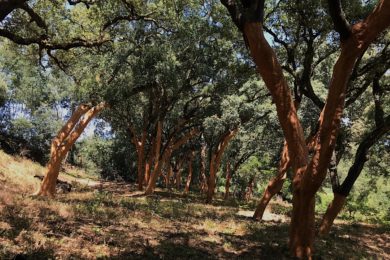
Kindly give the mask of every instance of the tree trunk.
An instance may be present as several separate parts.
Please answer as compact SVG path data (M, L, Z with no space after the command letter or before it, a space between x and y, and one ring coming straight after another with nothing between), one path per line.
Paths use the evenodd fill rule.
M218 145L216 150L211 156L209 170L210 175L209 176L208 183L208 187L206 203L211 203L213 197L215 192L216 182L216 175L219 169L221 162L223 154L228 144L238 131L238 127L234 129L229 131L225 133Z
M382 118L375 129L366 135L361 142L356 152L354 162L350 168L346 177L340 186L338 183L337 175L333 177L332 186L334 194L333 201L329 205L325 214L323 217L319 231L319 235L324 235L328 234L335 218L336 218L345 203L347 197L352 189L354 184L360 175L366 161L369 150L380 138L390 130L390 116L388 116L384 119Z
M157 123L156 136L154 140L154 145L153 143L154 148L152 152L152 155L154 151L154 167L149 177L149 181L145 192L146 195L152 194L155 188L156 182L162 168L162 161L160 157L161 142L162 136L162 130L163 124L162 126L163 121L158 121Z
M46 168L46 173L44 178L39 189L35 195L54 197L55 193L56 185L57 180L62 162L68 152L73 145L91 120L106 106L105 103L101 103L91 108L85 105L81 105L77 108L75 112L61 129L53 140L51 146L50 160L49 161Z
M213 153L211 156L210 164L209 169L209 175L208 182L207 186L208 186L206 203L211 203L215 191L216 177L215 160L216 154Z
M227 200L229 198L230 188L231 179L232 175L231 177L230 161L228 161L226 165L226 175L225 192L224 199Z
M253 194L253 189L255 177L254 175L253 178L252 176L248 183L247 189L245 195L245 200L248 201L250 200Z
M293 255L299 258L311 258L313 251L313 247L315 231L314 227L315 221L314 215L315 203L315 198L309 194L303 192L298 189L294 189L293 196L293 206L291 222L290 227L290 237L289 246L292 251Z
M334 197L332 201L329 205L324 216L323 217L320 225L319 234L320 235L322 236L328 234L333 223L335 219L344 206L346 199L346 197L342 195L335 193L334 192Z
M144 181L145 185L147 185L149 181L150 175L150 168L151 162L150 164L150 159L148 159L145 163L145 168L144 166L145 171L144 176Z
M149 182L152 169L152 166L155 158L156 152L155 153L156 145L157 145L155 141L157 140L154 138L152 138L151 142L152 146L150 150L149 151L148 158L149 159L145 160L145 177L144 175L145 182L145 186L147 186Z
M179 147L185 143L190 139L197 134L198 134L198 130L194 129L193 129L189 132L174 142L172 140L172 144L168 143L166 148L161 156L159 155L160 151L159 150L161 146L162 123L158 124L157 136L157 140L161 143L156 146L159 152L158 154L156 150L155 166L150 178L148 185L145 192L146 195L152 194L154 191L157 179L161 171L162 167L168 160L171 156L172 152L179 148Z
M154 168L154 170L153 170L149 179L149 182L145 191L145 194L148 195L152 194L154 191L156 184L157 179L160 174L163 164L163 160L159 160L155 163Z
M205 173L206 171L206 145L204 144L202 144L201 153L201 160L200 173L199 177L200 179L200 183L201 187L200 188L202 194L207 193L208 187L207 188L207 183L208 181Z
M278 169L278 175L268 183L268 185L255 211L253 218L255 220L261 220L263 216L264 212L272 197L279 192L282 188L285 180L287 176L287 171L290 166L290 159L288 153L288 147L286 141L285 143L281 154L281 158L280 163Z
M137 153L137 169L138 177L137 175L138 186L138 190L141 191L143 190L143 186L145 170L144 168L145 164L145 144L147 133L145 128L139 141L134 134L134 142L136 147Z
M193 151L192 151L189 159L188 166L188 174L186 182L185 191L184 193L187 194L189 193L191 181L192 181L193 169L192 165L193 161L193 157L194 157Z

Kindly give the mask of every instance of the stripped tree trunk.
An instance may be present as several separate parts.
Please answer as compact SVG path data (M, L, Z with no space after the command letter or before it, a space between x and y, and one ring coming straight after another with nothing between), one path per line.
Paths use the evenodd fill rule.
M34 194L42 196L54 197L56 189L56 184L62 162L68 152L91 120L106 106L105 103L101 103L93 107L86 105L80 105L52 141L50 155L50 159L47 165L45 176L38 191Z
M314 198L326 175L327 170L334 147L344 106L346 87L357 60L362 56L370 43L384 30L390 25L390 1L380 0L373 12L364 20L354 25L350 26L343 15L340 1L328 1L331 15L337 31L340 35L341 42L340 55L334 67L326 103L320 115L319 122L318 138L315 140L314 151L310 161L308 150L304 138L302 127L293 103L289 87L275 53L268 43L264 36L263 29L264 0L242 1L243 13L235 1L220 0L226 6L238 28L242 30L252 57L258 70L271 94L276 107L278 118L287 144L293 175L292 185L293 189L293 206L290 230L290 239L289 243L292 256L300 258L311 258L313 253L314 233Z
M228 161L226 165L226 175L225 192L224 198L226 201L229 197L230 188L231 176L230 161Z
M145 145L147 134L147 133L146 129L143 129L141 137L138 140L137 135L137 134L134 128L135 127L130 126L129 129L130 132L132 137L131 139L132 141L135 146L137 154L137 174L138 190L142 191L143 190L143 186L145 170L144 168L145 166Z
M253 194L253 190L255 178L255 176L254 176L249 180L245 195L245 200L248 201L250 200Z
M263 216L264 212L272 197L279 192L282 188L287 175L287 171L290 166L290 159L289 159L287 143L285 142L282 153L281 154L281 158L280 163L278 169L278 175L268 183L268 185L256 209L254 214L253 219L257 220L261 220Z
M213 197L215 192L216 182L216 173L218 172L221 162L223 154L228 144L238 131L238 128L233 129L228 131L222 138L218 145L216 150L212 153L210 161L209 170L208 187L206 203L211 203Z
M291 165L291 161L289 156L287 143L285 141L284 144L278 169L278 175L270 181L257 207L253 217L254 220L261 220L263 216L265 210L270 201L276 194L280 192L287 177L287 172ZM307 148L311 151L313 150L316 138L316 133L312 132L306 140ZM295 107L298 108L298 104L296 102Z
M157 156L157 151L161 152L160 151L161 144L157 146L156 153L155 164L154 169L150 177L148 185L146 189L145 194L148 195L153 193L155 188L156 182L163 165L168 162L168 160L171 156L172 152L179 148L182 145L198 133L197 129L193 129L177 140L167 144L167 146L164 150L161 156L159 153ZM157 136L157 140L161 141L162 127L162 123L158 124Z
M200 180L201 188L200 186L201 193L207 193L208 188L207 187L207 178L205 173L206 171L206 145L204 144L202 144L201 153L201 159L200 174L199 176Z
M188 165L188 174L186 182L185 190L184 193L187 194L189 193L191 181L192 181L193 171L193 167L192 165L193 161L194 153L195 152L191 151L191 154L189 158Z

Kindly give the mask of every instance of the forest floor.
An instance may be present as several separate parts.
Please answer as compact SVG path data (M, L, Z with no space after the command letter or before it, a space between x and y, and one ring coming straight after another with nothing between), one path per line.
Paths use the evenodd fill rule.
M157 190L155 194L147 197L135 190L135 186L122 183L100 182L95 178L90 178L80 171L73 169L61 174L60 180L73 181L73 191L66 194L58 194L54 200L29 196L38 187L39 181L34 175L43 173L42 167L30 161L10 156L0 152L0 259L12 259L17 255L23 259L204 259L289 259L288 244L289 205L278 201L272 202L264 220L260 222L253 222L250 217L253 213L255 201L245 204L217 199L210 205L205 205L202 196L191 193L186 197L182 192ZM329 236L316 239L316 259L333 259L390 258L390 228L360 223L337 222Z

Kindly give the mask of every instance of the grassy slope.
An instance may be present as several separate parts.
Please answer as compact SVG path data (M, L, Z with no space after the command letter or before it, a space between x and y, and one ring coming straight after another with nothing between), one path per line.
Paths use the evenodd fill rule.
M134 190L132 185L105 183L98 185L80 171L73 171L71 175L62 173L61 179L71 181L79 177L84 181L80 184L74 184L76 190L68 194L59 194L54 201L27 196L40 184L32 175L43 173L43 168L29 161L8 156L0 151L0 259L11 259L18 254L22 254L28 259L45 259L49 258L72 259L129 259L184 258L197 259L201 258L210 259L282 259L288 257L287 241L288 225L284 220L287 216L278 216L279 221L270 221L255 223L245 216L246 208L235 206L218 200L212 205L204 205L202 199L196 194L185 197L178 193L157 192L154 196L146 197ZM338 224L329 238L316 240L316 255L326 259L339 258L390 258L389 246L390 236L384 228L365 225L344 225ZM273 204L273 208L279 212L284 211L279 204Z

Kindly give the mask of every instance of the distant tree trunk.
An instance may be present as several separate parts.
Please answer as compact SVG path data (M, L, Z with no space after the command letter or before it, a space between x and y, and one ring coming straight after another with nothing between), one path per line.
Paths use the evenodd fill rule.
M151 147L149 151L148 158L149 159L145 160L145 173L144 180L145 186L147 186L149 182L152 169L152 166L155 159L156 153L156 151L155 151L157 147L156 139L154 138L152 138L151 143Z
M185 190L184 193L187 194L189 193L191 181L192 181L193 171L193 167L192 165L193 161L194 153L195 152L191 151L191 155L189 156L188 167L188 174L186 182Z
M279 192L282 188L287 175L287 171L290 166L290 162L287 143L285 142L282 153L281 154L281 158L278 169L278 173L276 177L269 182L267 187L256 209L254 214L253 219L257 220L261 220L263 216L265 210L269 202L273 196Z
M149 159L145 162L145 166L144 181L145 185L147 185L149 181L150 175L150 168L151 162L150 164L150 159ZM151 156L150 157L151 159Z
M147 134L146 128L143 129L141 137L138 140L137 135L137 133L132 125L129 128L132 137L131 139L136 149L137 155L137 174L138 190L142 191L143 189L143 184L145 177L144 178L145 171L144 166L145 168L145 145Z
M177 190L180 190L181 184L181 180L182 166L185 159L184 157L179 159L178 159L175 164L173 169L174 173L174 178L175 176L174 183L175 185Z
M57 135L52 141L50 155L50 159L47 165L46 169L46 173L44 178L39 189L36 194L42 196L54 197L55 194L56 184L62 162L69 150L76 141L91 120L105 107L105 103L101 103L93 107L85 105L80 105L62 128Z
M226 165L226 175L225 192L224 198L226 201L229 197L230 187L231 180L231 176L230 161L228 161Z
M238 128L234 128L236 129L230 130L226 133L225 134L220 141L215 151L212 153L210 161L209 170L208 188L207 195L206 203L211 203L213 197L215 192L216 184L216 175L219 169L223 154L229 142L235 135L238 131Z
M253 190L255 178L255 176L254 176L249 180L245 195L245 200L248 201L250 200L253 194Z
M155 165L154 169L150 177L148 185L145 192L146 195L151 194L153 193L155 188L156 182L163 165L166 163L171 156L172 152L179 148L182 145L198 133L197 129L192 129L192 130L177 140L167 144L167 146L160 157L160 154L157 155L157 151L161 152L160 151L161 144L157 146L156 152ZM158 124L157 136L157 140L161 140L158 142L161 142L162 127L162 123Z
M166 164L168 169L166 175L166 188L169 189L171 188L171 182L173 181L172 178L174 174L174 171L172 166L168 161Z
M200 173L199 178L200 176L200 185L201 185L200 189L202 193L207 193L208 188L207 185L207 178L205 173L206 171L206 145L204 144L202 144L201 153L201 160Z

